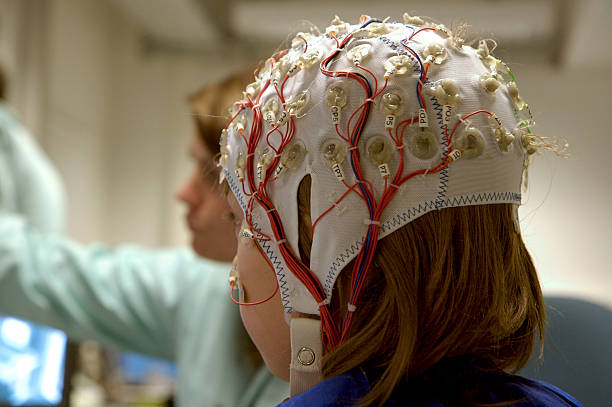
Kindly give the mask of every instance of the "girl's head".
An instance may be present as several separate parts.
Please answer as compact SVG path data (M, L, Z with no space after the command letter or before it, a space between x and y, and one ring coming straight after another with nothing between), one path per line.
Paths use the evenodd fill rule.
M372 402L386 400L400 381L423 374L439 362L459 356L469 356L484 363L481 368L496 370L517 370L525 364L531 355L535 337L542 335L545 318L544 306L535 268L520 235L515 231L514 208L506 203L444 209L426 214L398 230L380 241L364 289L366 294L355 303L359 311L345 340L322 358L323 377L330 377L361 367L367 367L379 379L367 399ZM284 322L281 302L272 268L256 246L243 238L240 242L235 264L241 283L245 302L257 302L275 293L270 300L258 305L240 307L244 322L271 371L280 378L288 380L290 360L289 326ZM299 254L305 264L309 264L312 244L310 210L310 182L307 178L299 187ZM350 273L342 272L336 281L329 307L335 322L340 325L345 317L350 297ZM234 197L229 196L231 208L241 218L242 212Z
M234 118L221 137L221 163L232 194L230 204L243 223L237 231L239 242L236 271L242 290L243 318L271 369L286 378L289 362L291 375L309 382L320 371L329 376L362 366L376 377L371 400L385 400L401 379L418 375L445 359L466 355L484 361L487 369L519 368L529 356L536 332L542 327L544 316L537 276L518 231L516 207L521 202L521 184L529 156L545 143L531 132L531 116L508 67L489 53L495 43L481 40L473 49L456 33L406 14L402 23L363 18L359 25L349 25L336 17L324 35L299 32L289 48L268 59L236 107ZM317 335L294 328L289 349L289 328L282 323L282 311L292 324L308 315L320 319L321 344L314 343Z

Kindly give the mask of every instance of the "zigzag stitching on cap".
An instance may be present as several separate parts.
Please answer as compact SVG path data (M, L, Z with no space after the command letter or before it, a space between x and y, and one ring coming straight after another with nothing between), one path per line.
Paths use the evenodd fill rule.
M391 219L385 222L381 227L381 232L383 233L387 231L388 229L408 223L408 221L415 217L416 215L428 212L436 209L435 200L431 200L420 204L416 207L411 208L406 212L399 214L395 216Z
M278 257L272 250L270 242L266 241L261 241L260 245L264 250L267 256L270 260L276 270L275 272L278 277L279 283L279 288L281 295L281 299L283 306L288 312L292 312L293 308L289 306L290 301L289 298L289 290L286 273L284 271L283 266ZM244 209L245 205L242 201L243 196L232 176L231 178L226 172L226 179L235 196L240 197L240 204ZM259 225L256 222L252 225L257 229L259 229Z
M281 300L283 303L284 308L288 309L288 312L292 312L292 309L289 305L289 290L288 283L286 280L286 274L282 272L283 269L282 264L278 258L278 256L273 252L269 241L262 241L261 244L262 247L276 270L276 273L279 278L279 287L281 294Z
M405 55L409 57L413 62L413 72L420 73L420 67L417 60L412 54L407 52L403 47L399 45L395 42L384 36L381 36L377 38L381 41L394 51L399 55Z
M447 152L449 147L447 141L445 136L444 138L445 131L445 127L443 123L442 107L439 103L436 98L432 96L431 101L437 117L441 132L441 143L442 153L445 155ZM448 168L444 168L440 173L440 180L439 189L435 200L436 210L441 206L445 199L448 188L449 179Z
M423 203L419 203L417 207L409 208L407 212L401 213L388 220L381 225L380 233L384 233L391 228L402 226L406 224L417 215L426 213L430 211L447 207L463 206L481 202L490 202L501 201L506 202L511 201L520 203L522 194L513 192L494 192L492 193L483 193L457 197L449 198L444 201L437 208L435 201L431 200ZM324 287L329 292L333 284L333 279L332 274L334 273L349 260L354 253L360 249L362 242L356 241L333 261L327 274Z
M463 206L470 205L475 203L495 201L509 201L520 202L521 198L521 194L513 192L494 192L492 193L486 193L474 194L466 196L454 197L445 201L444 206L447 207Z
M237 199L239 198L239 203L243 209L244 210L245 205L242 201L243 196L242 191L240 191L236 183L229 173L229 170L223 169L223 170L225 174L225 179L228 183L230 187Z
M435 97L431 96L430 99L434 108L432 109L436 111L436 115L438 119L438 123L439 123L443 132L444 128L442 122L442 107L439 103Z
M439 190L437 194L436 202L436 206L438 209L446 197L446 194L448 189L449 177L448 170L446 167L444 170L440 171L440 181Z
M330 292L334 282L332 274L336 272L338 268L344 265L347 260L352 258L353 255L361 249L362 242L355 242L335 259L330 268L328 272L325 280L324 287L327 292Z

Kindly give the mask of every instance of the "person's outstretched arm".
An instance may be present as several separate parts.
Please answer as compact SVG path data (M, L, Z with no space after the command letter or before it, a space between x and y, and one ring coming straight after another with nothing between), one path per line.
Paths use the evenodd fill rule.
M0 209L21 214L40 230L47 232L60 232L64 229L65 219L65 198L63 185L59 174L43 151L30 134L21 124L10 107L0 100Z
M0 212L0 312L55 327L78 339L90 338L111 345L171 360L175 357L176 334L181 317L178 313L189 287L197 282L198 286L215 293L200 292L201 296L218 296L221 264L200 261L188 250L151 251L128 247L112 250L99 246L83 246L60 237L38 233L27 222L17 215Z

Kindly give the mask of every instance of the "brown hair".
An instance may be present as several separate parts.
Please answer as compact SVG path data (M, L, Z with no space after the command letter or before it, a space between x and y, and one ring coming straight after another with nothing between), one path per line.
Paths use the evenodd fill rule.
M202 88L188 97L188 101L195 119L196 126L199 136L212 155L215 156L219 153L219 136L221 131L227 124L230 118L229 111L233 104L242 97L242 92L250 82L254 80L253 69L248 69L227 77L224 80L207 85Z
M380 241L360 299L356 304L357 310L347 339L323 359L324 377L332 377L360 367L376 374L372 389L359 403L365 405L382 405L402 383L416 382L441 366L453 366L452 361L460 359L474 361L479 371L494 372L501 378L507 370L517 371L529 360L537 333L542 341L545 314L542 296L535 268L521 237L514 229L513 208L512 204L493 204L442 209L425 214ZM310 178L304 178L298 192L299 209L300 253L308 264L311 245L310 202ZM433 383L451 405L477 405L479 384L477 380L450 390L440 383ZM330 307L337 323L342 320L349 298L350 272L344 271L337 278ZM457 372L441 369L442 380ZM345 269L352 269L352 262Z

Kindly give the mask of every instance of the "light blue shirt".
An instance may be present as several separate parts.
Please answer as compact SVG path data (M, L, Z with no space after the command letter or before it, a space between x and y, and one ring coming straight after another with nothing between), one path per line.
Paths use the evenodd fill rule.
M40 230L46 232L61 232L64 227L65 203L63 185L58 173L29 133L20 123L12 109L0 100L0 209L21 214Z
M237 306L230 301L227 280L230 265L197 258L190 250L147 250L135 247L122 247L113 251L99 245L83 246L52 233L42 233L38 230L57 231L62 223L63 195L59 178L40 150L10 112L0 104L0 202L4 211L19 211L29 220L15 214L0 211L0 312L58 328L77 339L92 339L108 345L174 361L178 366L177 400L182 406L268 406L276 404L288 395L288 385L273 377L266 368L259 368L246 353L248 338L240 321Z

